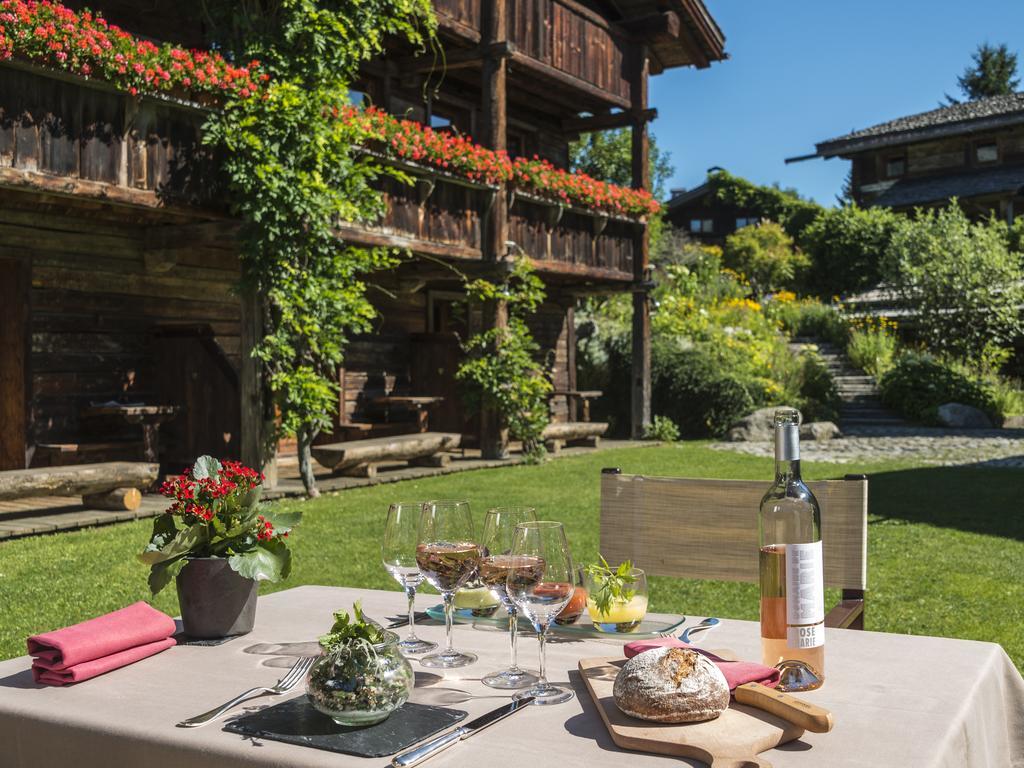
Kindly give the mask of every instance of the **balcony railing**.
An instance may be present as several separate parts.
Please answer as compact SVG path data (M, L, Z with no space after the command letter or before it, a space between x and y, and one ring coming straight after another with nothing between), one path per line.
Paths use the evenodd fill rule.
M505 0L509 42L513 44L517 56L526 57L575 78L605 94L608 101L621 105L628 104L630 94L627 72L628 40L596 13L570 0ZM441 19L457 33L474 40L479 40L482 32L483 16L480 0L434 0L435 9Z

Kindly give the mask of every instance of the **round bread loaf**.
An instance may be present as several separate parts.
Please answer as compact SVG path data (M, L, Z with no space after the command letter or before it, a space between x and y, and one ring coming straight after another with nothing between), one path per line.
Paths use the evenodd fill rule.
M707 658L690 649L680 648L656 648L639 654L628 661L615 679L613 691L615 703L622 712L633 717L657 722L678 723L702 721L716 718L728 707L730 695L729 687L721 671Z

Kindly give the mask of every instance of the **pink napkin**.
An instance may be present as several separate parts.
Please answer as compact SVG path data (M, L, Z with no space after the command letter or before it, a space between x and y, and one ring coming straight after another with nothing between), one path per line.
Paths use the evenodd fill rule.
M63 629L32 636L27 640L28 652L33 658L33 675L37 682L54 685L80 682L151 656L174 645L175 622L169 617L141 601L122 609Z
M624 651L627 658L631 658L645 651L662 647L689 648L712 660L725 676L731 692L739 685L752 682L757 682L769 687L776 687L780 678L780 671L774 668L754 662L742 661L731 661L723 659L702 649L693 647L675 638L663 638L652 640L638 640L625 645Z

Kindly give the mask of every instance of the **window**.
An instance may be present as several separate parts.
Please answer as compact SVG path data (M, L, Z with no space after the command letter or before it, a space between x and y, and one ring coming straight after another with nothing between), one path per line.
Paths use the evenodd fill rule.
M748 226L757 224L757 219L752 217L737 217L735 228L738 230L742 228Z
M886 177L893 178L903 176L906 171L906 158L903 156L889 157L886 162Z
M713 233L713 220L709 219L691 219L689 228L691 233Z
M976 145L975 152L976 162L981 163L986 163L998 161L998 148L996 143L987 143L985 144Z

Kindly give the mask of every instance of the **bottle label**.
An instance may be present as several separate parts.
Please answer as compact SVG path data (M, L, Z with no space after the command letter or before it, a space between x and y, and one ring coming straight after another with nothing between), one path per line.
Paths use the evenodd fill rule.
M824 604L822 546L821 541L810 543L786 544L787 646L797 648L809 648L824 645Z

